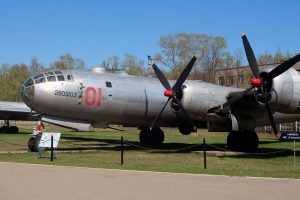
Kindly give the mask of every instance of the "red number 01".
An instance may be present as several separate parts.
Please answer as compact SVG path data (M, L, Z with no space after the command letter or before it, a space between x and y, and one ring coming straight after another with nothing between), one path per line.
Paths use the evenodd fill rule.
M98 107L100 107L101 106L102 92L101 88L98 88L98 94L96 90L96 89L92 87L88 87L85 92L85 105L90 106L92 106L96 104L96 102ZM90 101L89 96L90 94L92 98Z

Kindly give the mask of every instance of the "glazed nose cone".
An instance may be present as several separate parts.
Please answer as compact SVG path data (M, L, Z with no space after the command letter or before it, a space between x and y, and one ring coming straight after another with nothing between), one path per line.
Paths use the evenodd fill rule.
M32 78L29 79L22 85L21 89L20 93L21 91L21 96L26 105L30 107L32 104L33 99L34 95L34 82Z

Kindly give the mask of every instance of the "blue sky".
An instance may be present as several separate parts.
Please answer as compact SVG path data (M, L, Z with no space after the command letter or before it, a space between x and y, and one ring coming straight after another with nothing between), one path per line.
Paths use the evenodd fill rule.
M174 34L179 32L194 33L201 33L216 36L224 36L228 45L227 51L233 52L242 48L241 33L245 31L256 54L260 54L266 52L275 53L279 47L282 52L300 53L300 47L300 0L253 0L249 1L227 0L183 0L155 0L151 1L137 0L118 1L114 0L106 1L79 0L75 1L69 0L25 0L1 0L0 5L0 64L6 63L10 64L21 63L29 64L32 58L36 57L45 65L57 60L60 55L68 53L84 60L87 67L99 65L101 61L115 55L121 57L127 53L135 55L140 59L146 60L148 55L154 55L161 50L157 43L161 35Z

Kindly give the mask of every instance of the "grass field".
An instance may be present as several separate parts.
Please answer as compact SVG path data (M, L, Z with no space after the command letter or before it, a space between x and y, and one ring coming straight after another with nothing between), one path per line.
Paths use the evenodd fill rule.
M123 169L151 171L185 173L220 174L234 176L249 176L272 177L300 178L300 151L296 151L296 168L294 171L293 158L293 150L284 151L293 148L293 143L283 142L278 142L272 135L260 134L260 148L258 154L250 154L235 156L225 156L221 157L211 156L207 156L207 169L203 169L203 155L194 153L194 151L202 151L202 139L205 138L208 144L218 148L225 149L227 133L208 133L202 129L197 133L186 136L179 134L177 130L173 129L165 129L165 143L162 147L153 150L143 149L136 147L140 145L138 141L138 131L135 129L126 129L125 131L109 130L97 130L93 132L74 132L64 129L53 128L47 131L56 131L63 132L57 153L57 160L51 163L49 159L50 155L48 151L43 153L43 158L37 159L37 153L28 152L27 147L27 143L31 129L21 129L20 134L0 134L0 161L9 162L18 162L54 165L77 166L83 167ZM120 139L122 135L126 141L132 145L125 145L124 160L124 165L120 165ZM212 147L208 147L208 151L217 150ZM280 153L272 154L279 151Z

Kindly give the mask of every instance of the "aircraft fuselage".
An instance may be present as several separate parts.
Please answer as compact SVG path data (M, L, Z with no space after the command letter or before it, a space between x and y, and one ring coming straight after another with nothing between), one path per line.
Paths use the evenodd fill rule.
M43 115L47 115L79 120L88 121L95 127L105 127L111 124L121 124L125 126L148 127L162 108L168 98L163 95L164 89L157 78L152 78L100 72L86 71L65 70L61 71L57 74L53 73L35 76L33 85L25 83L22 90L24 101L31 109ZM244 89L220 86L200 81L187 80L183 85L183 92L181 102L191 118L195 121L215 121L216 119L210 117L207 113L209 109L220 105L227 101L227 97L229 93L242 91ZM175 126L178 124L176 114L172 108L172 101L170 101L162 115L160 120L157 126ZM250 109L245 107L247 113L254 118L261 124L268 124L265 112L259 105ZM64 76L64 80L59 81L58 76ZM170 81L171 85L175 81ZM298 119L298 115L293 117ZM279 119L287 119L282 117Z

